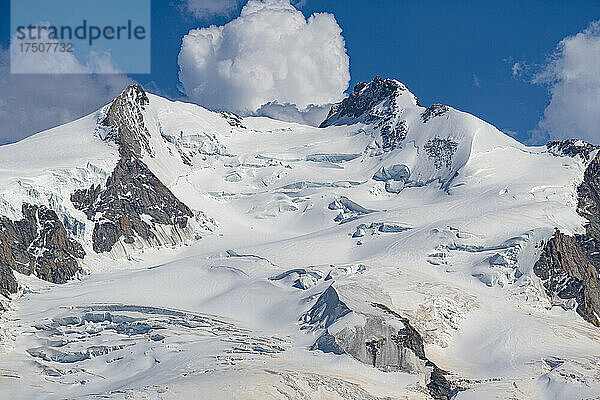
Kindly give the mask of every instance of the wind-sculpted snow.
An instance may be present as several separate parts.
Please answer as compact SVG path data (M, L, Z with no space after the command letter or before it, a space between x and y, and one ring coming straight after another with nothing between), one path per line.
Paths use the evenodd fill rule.
M410 176L410 172L409 168L405 165L401 164L395 164L388 167L382 167L374 174L372 179L376 181L381 181L385 183L385 190L390 193L398 193L402 191L406 182L408 181Z
M417 374L429 370L429 374L426 384L433 399L450 399L452 390L442 371L426 358L422 337L411 325L409 321L385 305L378 303L371 303L369 313L353 311L342 301L334 287L330 285L321 295L310 310L301 317L305 329L324 330L313 345L312 349L335 354L348 354L362 362L387 371L399 370Z
M83 305L50 319L37 322L33 333L37 347L28 348L26 352L31 356L35 370L51 380L56 387L83 384L89 387L101 387L112 369L121 371L119 380L133 379L142 372L145 367L152 366L156 373L170 375L193 373L183 364L175 371L169 371L169 364L177 360L177 352L192 352L204 362L206 367L218 368L222 365L241 362L246 359L274 356L284 351L289 344L282 338L256 336L250 330L240 327L238 323L209 315L155 307L117 304L96 304L88 306ZM136 364L139 368L127 368ZM178 351L169 351L170 347Z
M333 201L328 205L328 209L333 210L339 211L338 215L334 219L335 222L344 223L349 222L356 219L360 216L375 212L375 210L371 210L364 207L356 203L344 196L342 196Z

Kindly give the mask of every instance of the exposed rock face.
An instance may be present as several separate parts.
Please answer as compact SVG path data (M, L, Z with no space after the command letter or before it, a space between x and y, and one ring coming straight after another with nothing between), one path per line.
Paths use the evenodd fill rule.
M325 329L324 333L317 339L311 349L338 354L347 354L364 363L385 371L402 371L410 373L424 373L427 378L427 388L434 399L450 400L454 391L445 376L447 372L441 370L426 357L422 337L409 321L385 305L378 303L371 303L371 311L367 313L353 311L341 300L333 286L329 286L317 300L314 305L302 318L305 329ZM338 321L342 326L336 327Z
M425 123L427 122L431 119L442 115L448 111L450 107L440 104L433 104L427 108L421 115L421 118L424 124Z
M542 281L547 293L555 304L571 308L576 306L576 311L587 321L600 327L600 285L599 281L600 261L600 154L597 154L589 164L584 173L584 179L578 188L578 214L587 219L586 233L582 235L568 236L563 234L557 230L552 238L545 245L541 255L534 267L534 272ZM550 142L547 146L549 150L563 155L572 156L579 155L584 161L588 161L596 147L580 140L569 140L562 142Z
M71 199L76 208L83 211L90 220L96 222L93 233L93 248L96 253L109 252L120 238L124 238L125 243L133 244L137 235L153 245L163 244L156 234L155 224L167 225L184 229L193 215L190 209L175 197L163 183L137 158L124 156L119 161L113 172L106 182L106 186L103 190L99 185L83 190L79 190L73 193Z
M593 145L582 140L570 139L571 140L559 141L552 141L548 142L546 146L548 150L556 154L561 155L573 157L580 155L585 161L589 161L590 156L593 151L597 149L597 147Z
M340 318L351 312L344 302L340 301L337 291L330 285L319 297L311 309L304 315L303 319L305 323L314 327L323 328L327 328Z
M409 92L405 85L392 79L384 79L377 76L370 82L364 82L357 84L349 97L340 102L333 105L330 110L326 119L321 123L320 128L335 125L346 125L361 122L368 124L373 124L378 129L382 139L382 146L384 150L390 150L396 148L401 141L406 138L408 130L406 121L400 119L398 99L401 95L411 96L411 102L418 105L418 100Z
M18 287L15 279L12 270L28 275L33 274L41 279L56 283L64 283L80 271L79 260L86 256L82 246L68 235L66 230L55 212L45 207L40 207L27 204L22 205L23 220L13 221L5 217L0 217L0 294L6 296L17 291Z
M424 147L428 157L433 158L435 168L440 170L443 166L450 168L452 164L453 157L458 147L458 143L450 139L437 137L427 141Z
M222 117L226 120L231 127L239 128L242 129L246 129L246 128L243 124L243 118L231 112L226 112L224 111L220 113Z
M541 279L546 290L551 297L558 297L553 299L554 304L572 300L576 301L578 314L593 325L600 326L597 315L600 315L600 295L597 270L590 262L575 237L564 235L557 230L554 235L546 244L540 258L534 266L534 273Z
M113 142L119 145L121 153L129 151L140 157L143 148L149 155L153 155L153 151L150 146L149 141L149 133L145 125L142 112L149 103L149 99L140 85L132 85L123 91L113 102L109 108L102 125L112 128L105 139Z
M589 237L589 243L585 243L586 252L595 266L600 267L600 246L598 240L600 237L600 152L594 158L587 167L584 173L584 179L578 188L578 206L577 210L578 214L586 218L589 222L586 226L586 233ZM589 157L590 152L583 152Z
M0 266L0 295L7 297L12 293L16 293L18 290L18 284L15 278L11 268L3 262ZM0 311L4 310L2 304L0 304Z
M110 131L106 138L118 144L121 157L104 187L98 185L82 190L75 191L71 196L71 200L76 208L84 212L89 220L95 222L94 230L92 235L94 252L101 253L112 251L114 245L122 239L125 244L132 245L139 241L142 245L157 246L165 244L177 244L183 242L185 231L193 214L187 206L176 198L170 190L155 176L141 159L143 153L153 156L153 151L149 143L149 133L144 123L143 112L149 101L147 95L139 85L132 85L116 98L109 108L103 123Z

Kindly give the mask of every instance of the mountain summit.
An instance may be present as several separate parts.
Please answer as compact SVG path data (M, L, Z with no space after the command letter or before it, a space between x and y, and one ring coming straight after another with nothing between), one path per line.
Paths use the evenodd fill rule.
M359 122L367 124L372 124L378 129L382 139L382 148L387 149L394 149L400 141L406 138L407 129L406 120L401 119L402 111L407 108L412 108L420 106L418 98L408 91L405 85L389 78L384 80L380 76L376 76L371 82L364 82L357 84L349 97L331 107L330 111L320 127L326 127L336 125L349 125Z

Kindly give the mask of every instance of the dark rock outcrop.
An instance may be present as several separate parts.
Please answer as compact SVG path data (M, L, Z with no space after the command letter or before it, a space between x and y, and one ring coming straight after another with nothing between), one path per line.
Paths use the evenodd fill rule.
M89 220L95 222L92 238L94 251L98 253L109 252L122 237L125 244L134 244L139 237L147 245L158 246L170 241L172 245L183 241L182 233L193 216L192 211L183 203L155 176L141 159L143 152L152 158L154 153L150 145L150 135L144 121L143 112L149 103L147 95L139 85L131 85L112 102L102 123L111 132L104 138L119 145L120 158L115 168L103 187L96 185L89 188L75 191L70 198L75 207L84 212Z
M131 152L137 156L141 156L143 149L152 157L153 151L149 143L149 139L150 135L144 122L143 115L145 108L149 103L149 99L141 86L137 85L131 85L122 92L113 102L109 108L102 123L106 127L112 128L104 139L118 144L121 154Z
M351 311L344 302L340 300L337 291L330 285L319 297L316 302L304 316L304 322L312 327L323 328L327 328L340 318L351 312Z
M450 139L437 137L427 141L424 148L428 156L433 159L435 168L440 170L444 165L447 169L451 167L454 155L459 144L455 141Z
M368 124L374 124L375 128L379 130L382 140L382 146L384 150L390 150L396 148L401 141L406 138L408 130L406 121L399 119L397 99L403 92L412 97L405 85L392 79L384 79L377 76L370 82L362 82L356 85L349 97L331 107L326 119L321 123L320 127L326 127L336 125L346 125L361 122ZM418 103L416 97L414 102Z
M325 120L321 123L320 127L325 127L340 124L341 121L345 121L345 124L362 121L371 122L377 120L380 116L372 113L377 105L382 102L392 102L391 98L398 91L404 91L408 89L405 86L391 79L384 79L377 75L371 82L361 82L356 85L349 97L332 106Z
M557 141L552 141L548 142L546 146L549 151L555 154L560 155L572 157L579 155L586 161L589 161L590 156L593 151L598 147L582 140L570 139L571 140Z
M433 104L427 108L421 115L421 118L424 124L425 123L427 122L431 119L442 115L446 113L449 109L449 107L441 104Z
M584 179L578 188L578 214L587 219L586 230L585 234L570 236L564 234L557 230L552 238L545 243L540 258L534 266L533 272L541 279L548 296L552 299L553 304L559 304L565 307L575 307L578 314L587 321L600 327L600 284L599 280L600 270L600 154L597 154L589 163L584 173ZM570 140L562 142L550 142L547 146L548 150L559 154L573 157L578 155L585 161L589 161L593 152L597 147L580 140Z
M370 303L371 311L365 312L353 311L341 300L333 286L329 286L321 295L314 304L301 318L304 329L325 329L310 349L336 354L347 354L364 363L384 371L402 371L410 373L422 373L426 375L427 388L432 397L437 400L449 400L454 394L452 386L445 376L449 373L440 369L426 357L422 337L406 317L405 318L382 303ZM332 330L332 325L352 312L356 314L357 320L362 321L353 326L346 326Z
M577 313L590 323L600 327L597 315L600 315L600 295L597 270L590 262L582 249L576 237L564 235L557 230L552 238L545 244L540 258L534 266L534 273L542 280L544 287L549 295L554 298L553 303L559 303L563 300L575 299L577 306Z
M85 252L80 244L69 236L65 228L55 212L43 206L35 206L24 203L22 207L23 220L13 221L6 217L0 217L0 294L6 296L17 291L19 288L12 272L14 270L26 275L32 274L41 279L56 283L64 283L81 271L79 260L84 258Z
M137 236L154 245L162 244L154 228L155 224L166 225L181 229L186 228L188 221L193 215L190 209L173 195L170 191L147 167L144 163L134 156L122 156L103 189L98 185L82 190L78 190L72 194L71 200L76 208L84 212L89 220L94 221L95 225L92 237L94 251L99 253L110 251L120 238L124 238L125 243L132 244Z
M231 112L228 112L224 111L219 114L227 121L227 123L232 127L243 129L247 129L246 128L243 124L243 118Z
M0 265L0 295L7 297L11 294L18 292L18 284L15 278L12 269L3 262ZM3 310L2 304L0 304L0 311Z

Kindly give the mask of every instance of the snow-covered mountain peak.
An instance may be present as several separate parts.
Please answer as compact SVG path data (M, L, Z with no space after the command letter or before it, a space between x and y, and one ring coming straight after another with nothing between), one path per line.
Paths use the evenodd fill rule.
M384 79L377 75L372 81L358 83L350 95L345 99L340 102L333 105L327 117L320 126L325 127L335 125L347 125L359 122L370 123L379 121L383 117L388 117L402 108L419 106L418 98L408 91L407 87L399 81L388 78Z
M554 142L545 148L525 147L479 118L438 103L424 108L402 82L378 77L357 86L349 98L333 106L321 128L260 117L243 118L152 95L138 86L127 87L111 104L84 118L0 149L0 282L0 295L10 296L32 284L24 299L1 300L8 310L0 325L15 341L0 362L1 397L58 398L120 397L124 389L133 397L224 398L237 386L243 399L321 399L324 386L335 400L396 398L448 400L460 389L459 398L509 398L519 389L525 398L549 398L555 387L569 399L600 394L597 372L599 347L600 294L596 269L600 262L600 157L596 147L581 141ZM90 276L50 290L30 275L59 283L88 270ZM250 395L245 388L266 388Z

